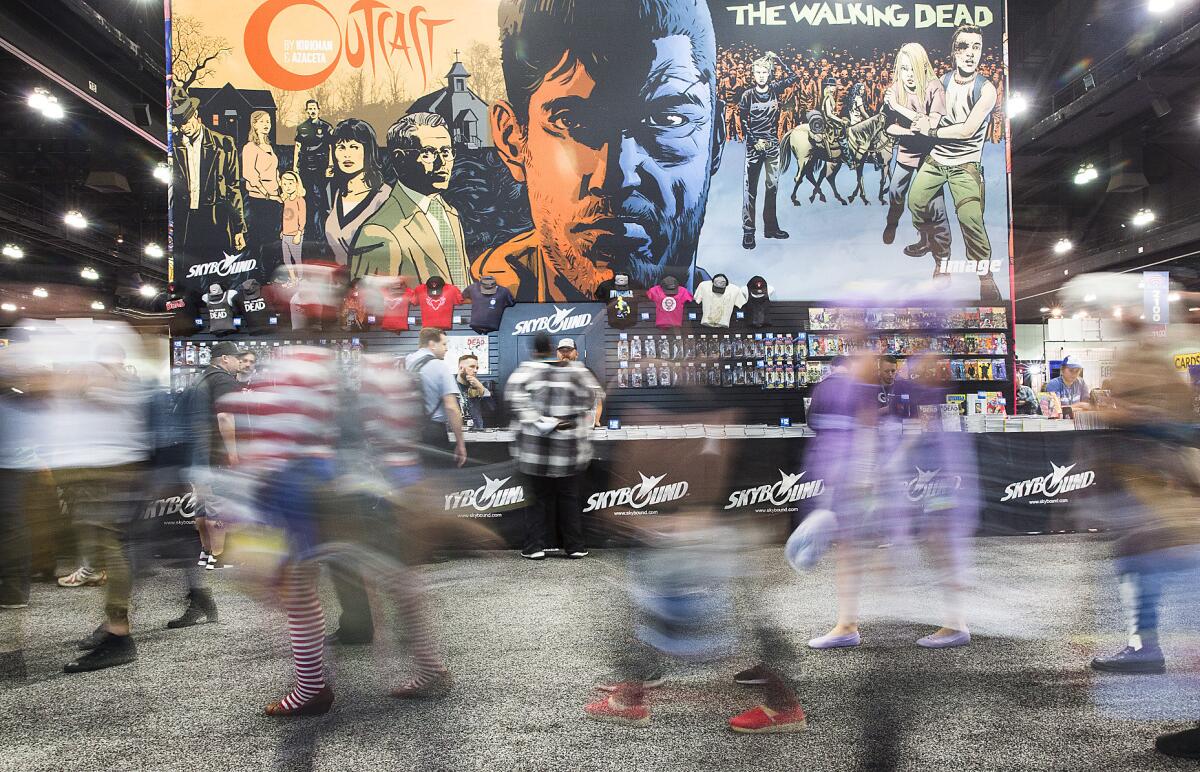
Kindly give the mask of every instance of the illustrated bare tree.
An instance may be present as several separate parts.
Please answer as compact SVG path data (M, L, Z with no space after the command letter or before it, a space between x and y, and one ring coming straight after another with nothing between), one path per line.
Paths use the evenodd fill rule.
M189 16L175 16L172 20L172 76L176 88L185 90L194 85L202 85L211 73L209 68L212 63L233 50L224 37L204 34L204 22Z
M293 111L294 104L298 93L272 86L269 89L275 103L277 110L277 116L276 120L279 125L295 125L301 120Z
M366 75L362 69L358 68L340 78L335 87L335 94L339 113L346 115L355 115L359 113L367 102L367 92L368 84Z
M389 106L396 106L410 101L405 76L401 74L401 68L397 66L387 68L388 77L387 84L387 89L384 95L385 100Z
M480 98L489 103L505 97L504 80L499 51L493 46L477 41L467 50L463 63L470 74L468 85Z

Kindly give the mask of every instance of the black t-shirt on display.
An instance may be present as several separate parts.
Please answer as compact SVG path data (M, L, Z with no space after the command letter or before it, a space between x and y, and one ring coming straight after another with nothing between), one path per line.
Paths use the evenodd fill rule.
M250 290L244 288L240 300L242 324L241 331L257 333L266 331L270 329L270 311L266 300L258 289Z
M744 308L749 324L754 327L763 327L767 325L767 315L771 301L767 298L749 298L746 302Z
M638 317L638 304L632 290L614 291L618 294L607 302L607 316L610 327L617 329L624 329L636 324Z
M472 307L469 325L474 331L481 334L498 330L505 309L515 305L515 299L509 290L502 286L497 286L495 292L489 295L484 293L480 284L476 282L466 288L462 293L463 297L470 301Z

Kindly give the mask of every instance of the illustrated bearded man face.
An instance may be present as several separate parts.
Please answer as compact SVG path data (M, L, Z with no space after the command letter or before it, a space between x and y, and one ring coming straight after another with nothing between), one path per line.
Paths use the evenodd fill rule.
M623 270L648 287L657 281L667 267L691 265L704 214L711 176L718 168L723 141L715 91L715 41L707 5L696 0L507 0L501 5L502 57L509 101L496 103L492 111L493 137L513 176L527 185L533 221L544 252L566 278L598 269Z

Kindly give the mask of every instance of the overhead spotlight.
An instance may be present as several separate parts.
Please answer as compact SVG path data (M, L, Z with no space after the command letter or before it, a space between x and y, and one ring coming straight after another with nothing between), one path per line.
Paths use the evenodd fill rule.
M1074 184L1079 185L1084 185L1097 179L1099 175L1092 163L1087 163L1079 166L1074 178Z
M1189 312L1200 312L1200 306L1195 306L1187 308Z
M1137 211L1131 219L1131 223L1135 226L1142 227L1154 221L1156 217L1155 213L1151 210L1143 207Z
M105 310L105 304L97 300L91 303L91 309L97 311L101 311Z
M1176 0L1149 0L1147 4L1148 11L1153 14L1163 14L1168 12L1176 6Z
M84 280L94 281L99 279L99 273L92 267L88 266L80 270L80 275Z
M39 286L32 289L31 293L34 297L43 298L47 298L49 293L45 288Z
M153 176L159 181L165 184L171 183L172 177L172 170L170 165L166 162L159 162L155 167L153 171Z
M125 242L124 241L123 235L118 234L115 240L115 244L121 245Z
M1041 307L1038 312L1045 314L1045 313L1049 313L1051 311L1050 307Z
M1063 273L1064 276L1069 275L1069 269L1065 269L1064 268Z
M1169 293L1168 298L1168 302L1179 302L1182 298L1181 293Z
M1021 92L1013 92L1009 97L1007 106L1008 112L1010 117L1016 117L1027 111L1029 107L1029 101Z
M8 243L2 249L3 256L12 259L22 259L24 256L24 252L22 248L16 244Z
M1093 302L1097 299L1095 294L1088 294L1083 297L1084 302L1089 303Z
M54 96L49 96L49 102L41 113L47 118L54 120L61 120L65 115L65 111Z
M145 282L139 289L140 294L144 297L148 298L152 298L156 296L158 292L157 288L153 285Z
M85 229L88 225L88 221L79 210L70 210L65 214L63 219L65 224L70 227L77 229Z
M12 303L7 302L3 303L0 303L0 310L7 312L14 312L17 310L17 306Z
M1064 254L1071 251L1073 248L1073 244L1068 238L1061 238L1054 244L1053 251L1057 254Z
M65 116L65 112L55 96L47 88L37 86L27 99L28 106L37 111L47 118L58 120Z
M153 242L146 245L144 249L144 255L153 259L159 259L163 257L165 253L161 246Z
M1063 313L1061 308L1056 307L1051 310L1051 315L1056 318L1061 318Z

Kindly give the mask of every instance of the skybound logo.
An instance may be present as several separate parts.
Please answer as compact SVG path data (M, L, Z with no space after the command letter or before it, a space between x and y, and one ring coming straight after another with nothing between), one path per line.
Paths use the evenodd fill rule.
M797 502L820 495L824 489L824 479L801 481L806 472L791 475L779 469L780 480L774 483L736 491L730 495L725 510L754 506L763 507L786 507Z
M190 266L186 278L196 278L206 276L212 276L225 277L236 274L244 273L255 270L257 266L257 259L253 258L239 260L240 255L231 255L225 254L221 260L204 263L200 263Z
M917 476L905 483L905 491L907 499L911 502L915 503L927 501L936 497L945 497L961 487L962 478L958 476L950 477L939 477L940 469L926 471L916 467Z
M445 495L445 512L464 509L485 512L514 507L525 503L524 487L519 485L503 487L512 477L494 479L483 474L484 484L476 488L463 490Z
M539 332L545 332L549 334L556 334L585 328L591 324L593 318L591 313L572 314L576 307L563 309L555 305L553 314L551 315L523 321L517 323L512 335L527 335Z
M1057 497L1064 493L1084 489L1095 484L1095 475L1093 471L1069 474L1076 464L1064 467L1051 462L1052 472L1046 475L1007 485L1003 496L999 501L1004 502L1039 495L1049 499Z
M142 515L143 519L150 519L163 518L177 515L187 519L192 519L196 513L196 502L193 493L188 493L181 496L176 496L161 498L155 501L148 503Z
M634 486L594 493L589 496L583 513L619 507L627 507L637 510L681 499L687 495L689 490L689 483L685 481L659 486L666 474L650 477L638 472L642 482Z

